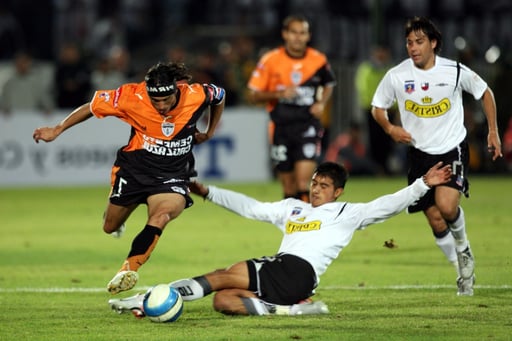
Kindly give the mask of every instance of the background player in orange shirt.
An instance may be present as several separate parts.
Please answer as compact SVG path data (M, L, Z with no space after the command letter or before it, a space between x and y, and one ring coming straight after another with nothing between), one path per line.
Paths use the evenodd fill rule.
M130 251L120 270L108 284L107 289L112 294L133 288L138 280L137 269L147 261L156 245L166 225L193 204L187 184L191 176L195 176L193 146L211 138L219 121L224 108L225 98L225 90L212 84L187 83L191 78L185 65L181 63L158 63L148 70L144 82L125 84L114 90L97 90L91 101L79 107L54 127L41 127L34 130L33 137L36 142L43 141L48 142L52 141L69 128L95 116L99 118L114 116L131 125L131 133L128 143L119 149L112 169L109 201L104 216L103 230L108 234L121 232L124 228L124 223L139 204L146 204L148 208L148 219L143 229L133 240ZM210 110L208 126L205 132L199 132L195 125L208 106Z
M252 101L266 103L266 109L270 114L271 124L270 128L271 157L277 176L281 183L285 198L293 197L309 201L309 183L321 152L321 142L323 134L323 128L320 121L336 81L327 59L324 54L308 46L311 37L309 21L301 15L293 15L286 18L283 23L282 34L284 45L274 49L262 56L248 83L249 97Z

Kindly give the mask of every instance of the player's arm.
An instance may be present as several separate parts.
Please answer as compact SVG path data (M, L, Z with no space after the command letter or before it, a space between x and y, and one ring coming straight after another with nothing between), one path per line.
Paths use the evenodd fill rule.
M253 89L249 89L248 97L251 102L256 103L262 103L272 101L277 101L281 99L292 99L297 96L296 87L294 86L290 86L279 90L269 91L257 90Z
M375 120L390 137L396 142L408 144L412 142L412 137L409 132L408 132L400 126L392 124L389 120L388 114L386 109L381 108L373 106L372 109L372 115Z
M36 128L33 134L33 138L37 144L41 140L46 142L50 142L54 140L63 132L71 127L84 121L93 116L90 110L90 103L87 103L77 108L72 112L64 119L54 127L42 127Z
M503 156L502 154L501 143L498 130L497 119L497 112L495 100L494 95L491 89L487 88L482 97L482 104L487 120L488 127L488 131L487 144L488 150L492 155L492 159L495 160L499 157Z
M376 223L385 221L387 219L396 215L415 202L428 192L433 187L444 184L450 181L452 174L451 165L443 165L440 161L428 170L425 174L410 185L392 194L382 196L366 204L362 204L357 212L358 223L361 227Z
M332 95L334 86L332 85L327 85L322 88L322 90L319 95L316 100L310 108L310 113L315 117L319 119L321 119L322 116L325 110L325 105L326 107L327 103Z
M208 123L206 132L196 131L195 135L195 139L197 144L204 142L213 137L216 128L219 122L225 107L225 91L224 89L210 84L209 86L211 97L210 112L208 118Z

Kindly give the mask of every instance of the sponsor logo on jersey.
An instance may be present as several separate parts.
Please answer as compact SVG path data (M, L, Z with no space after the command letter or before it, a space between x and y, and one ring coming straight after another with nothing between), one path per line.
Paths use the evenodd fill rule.
M408 80L410 81L405 81L404 85L404 89L406 93L410 94L415 91L415 86L414 81L412 81Z
M143 134L144 143L143 141L143 149L151 153L156 155L167 156L179 156L184 155L190 153L192 149L192 145L193 137L189 136L183 139L166 141L165 140L157 139Z
M450 101L446 98L435 104L427 105L422 105L410 100L405 100L405 109L418 117L427 118L437 117L443 115L450 110L451 106Z
M321 226L321 221L317 220L316 221L306 222L307 223L302 222L298 222L288 221L286 224L285 230L287 234L291 234L297 232L306 232L310 231L319 230Z

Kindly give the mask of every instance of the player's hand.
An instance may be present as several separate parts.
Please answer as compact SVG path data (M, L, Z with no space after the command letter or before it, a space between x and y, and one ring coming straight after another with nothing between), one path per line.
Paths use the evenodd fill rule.
M429 170L423 177L424 182L430 187L431 187L446 183L450 181L452 174L452 170L450 164L443 166L443 162L440 161L432 167Z
M206 133L204 133L197 131L196 132L194 135L195 140L196 144L200 144L210 139L209 135Z
M500 157L503 157L501 147L501 143L500 138L497 132L489 132L487 140L488 150L488 152L492 154L492 159L493 161Z
M45 142L50 142L56 139L59 135L59 130L55 127L42 127L34 129L33 138L36 143L37 143L41 140Z
M410 133L406 131L403 127L395 125L392 125L390 129L388 130L388 134L394 141L399 143L410 144L412 141L412 137Z
M322 118L324 111L325 107L323 103L319 102L315 102L310 108L309 110L310 112L315 118L320 119Z
M298 95L297 93L296 86L289 86L291 87L287 87L280 91L279 92L279 98L290 100L294 98Z
M190 189L191 193L201 196L204 198L208 195L209 191L207 187L201 183L200 183L196 181L192 181L188 183L189 191Z

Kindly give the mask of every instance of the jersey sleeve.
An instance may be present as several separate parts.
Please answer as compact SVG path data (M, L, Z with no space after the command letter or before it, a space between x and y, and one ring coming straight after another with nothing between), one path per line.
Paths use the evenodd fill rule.
M282 218L282 215L286 212L286 208L284 202L266 203L247 196L243 194L209 185L209 193L207 197L208 200L237 214L246 218L272 223L277 226Z
M269 84L270 66L269 62L270 57L269 53L265 54L258 62L256 68L254 69L248 82L248 88L252 90L259 91L267 91L267 85Z
M207 96L207 98L210 104L215 105L221 104L225 97L225 89L221 87L219 87L213 84L204 84L203 87Z
M392 75L389 70L380 82L374 94L371 105L378 108L387 109L394 105L395 97L394 88L392 80Z
M467 92L472 94L475 100L479 100L483 95L485 91L488 87L488 84L476 73L474 71L463 65L461 65L461 76L460 83L463 90Z
M96 117L101 118L109 116L122 117L124 116L124 111L123 109L134 105L134 101L135 97L129 96L136 93L139 88L137 84L125 84L114 90L99 90L94 93L90 107L91 111Z
M429 189L425 184L422 179L417 179L414 183L392 194L385 195L367 203L361 204L353 204L348 207L351 216L358 228L361 229L369 225L382 222L403 211L423 196Z

